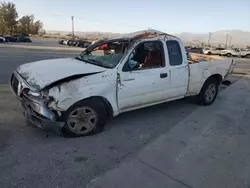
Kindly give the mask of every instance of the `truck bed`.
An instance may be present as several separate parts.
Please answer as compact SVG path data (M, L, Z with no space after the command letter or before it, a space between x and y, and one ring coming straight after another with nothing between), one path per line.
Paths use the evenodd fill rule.
M235 63L232 59L217 57L208 56L204 55L196 54L191 54L191 58L195 58L190 60L189 65L189 82L187 95L191 95L198 94L203 84L209 76L214 75L221 75L223 81L230 72L230 75L235 65Z
M214 56L201 54L193 53L189 53L188 58L188 62L189 64L196 63L203 61L217 60L221 60L226 58L224 58L219 56Z

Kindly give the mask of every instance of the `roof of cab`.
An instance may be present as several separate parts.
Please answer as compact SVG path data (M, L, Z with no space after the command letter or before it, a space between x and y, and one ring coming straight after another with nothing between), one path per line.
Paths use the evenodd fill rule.
M91 50L95 48L97 46L105 42L128 42L136 40L148 38L165 37L167 36L172 37L178 39L180 39L179 38L173 35L156 30L152 29L147 29L149 30L143 30L127 34L125 34L117 38L107 39L103 40L99 40L99 41L93 44L89 47L88 46L87 50Z
M161 31L152 29L147 29L149 30L143 30L132 33L126 34L122 37L125 38L131 38L136 39L151 38L162 36L170 36L176 38L177 38L176 36L172 35L169 34Z

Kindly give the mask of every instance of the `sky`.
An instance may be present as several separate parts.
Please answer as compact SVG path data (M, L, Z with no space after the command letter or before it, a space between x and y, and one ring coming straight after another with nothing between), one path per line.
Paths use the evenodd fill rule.
M34 14L35 18L41 20L44 24L44 30L71 31L71 16L74 16L75 31L97 31L119 33L126 33L151 28L170 33L192 32L193 33L204 33L213 32L219 30L239 30L250 31L250 0L163 0L38 0L9 0L15 4L20 17L27 14Z

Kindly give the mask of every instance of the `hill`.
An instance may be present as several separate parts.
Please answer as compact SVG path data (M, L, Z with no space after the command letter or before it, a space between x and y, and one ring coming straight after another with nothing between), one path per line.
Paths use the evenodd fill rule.
M211 38L210 43L213 44L225 44L226 40L226 34L228 33L229 37L228 38L228 43L229 43L231 39L231 44L237 45L241 46L250 45L250 31L232 30L219 30L221 31L211 32ZM204 33L196 34L197 33L182 32L184 33L174 34L175 35L183 40L184 42L198 44L203 42L203 43L207 44L209 35L208 33ZM124 34L119 33L105 32L93 31L95 32L86 32L76 31L75 34L77 36L87 38L113 38L118 37ZM70 32L62 31L47 31L47 33L56 34L65 35L70 34Z

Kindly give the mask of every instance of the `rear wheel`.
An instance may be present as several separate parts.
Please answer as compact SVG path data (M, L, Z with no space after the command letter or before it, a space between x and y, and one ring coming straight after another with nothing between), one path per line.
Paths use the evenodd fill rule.
M208 52L207 55L212 55L212 53L210 52Z
M227 57L231 57L233 55L229 53L228 52Z
M250 54L248 54L244 57L249 58L250 58Z
M68 109L64 115L63 114L63 119L65 123L65 125L63 129L63 135L66 137L74 137L85 136L98 133L102 131L107 120L107 114L105 110L104 106L101 101L95 100L85 100L87 101L82 101L77 103Z
M214 101L216 98L218 93L218 89L219 85L217 79L213 78L209 78L204 84L199 94L200 95L197 95L198 104L203 105L211 105Z

